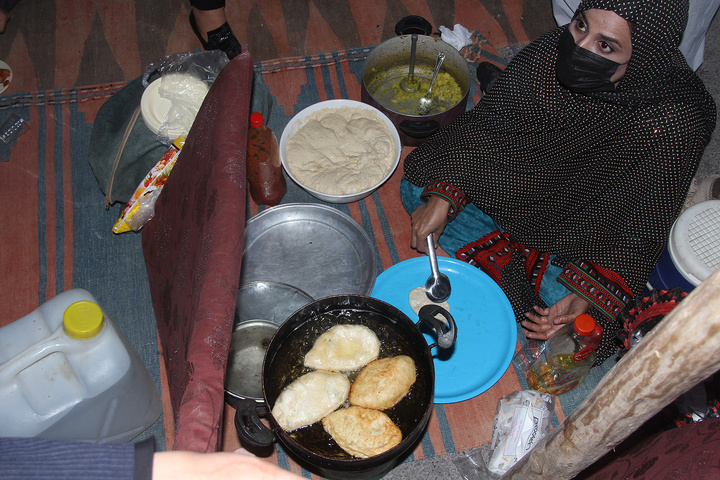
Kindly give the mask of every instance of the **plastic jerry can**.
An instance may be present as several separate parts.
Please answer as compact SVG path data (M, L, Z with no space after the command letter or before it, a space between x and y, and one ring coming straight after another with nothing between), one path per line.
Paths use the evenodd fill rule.
M162 413L161 399L156 387L138 354L125 336L102 310L93 296L87 290L73 289L58 295L27 315L0 329L0 436L40 437L89 441L98 443L129 441L151 425Z

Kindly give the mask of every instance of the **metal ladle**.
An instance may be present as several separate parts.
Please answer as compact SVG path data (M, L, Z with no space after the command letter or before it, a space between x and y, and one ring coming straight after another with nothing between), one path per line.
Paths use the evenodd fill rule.
M425 285L425 291L428 298L434 302L444 302L450 295L451 291L451 287L449 279L445 274L440 273L436 256L434 239L432 234L429 234L426 239L428 251L428 255L430 259L431 268L432 272Z
M418 90L419 83L414 76L414 72L418 34L411 34L411 50L410 57L409 72L407 77L402 78L399 85L402 90L407 93L412 93Z
M440 69L444 60L445 56L444 52L439 52L437 58L435 67L428 91L419 101L418 113L421 115L427 115L431 110L433 105L432 98L430 97L433 86Z

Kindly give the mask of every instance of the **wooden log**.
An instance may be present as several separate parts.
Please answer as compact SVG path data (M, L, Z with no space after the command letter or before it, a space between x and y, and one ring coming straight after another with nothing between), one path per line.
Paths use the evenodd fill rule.
M720 269L685 297L638 345L631 349L601 381L590 395L555 429L504 475L502 479L571 479L624 440L647 420L682 394L720 369Z

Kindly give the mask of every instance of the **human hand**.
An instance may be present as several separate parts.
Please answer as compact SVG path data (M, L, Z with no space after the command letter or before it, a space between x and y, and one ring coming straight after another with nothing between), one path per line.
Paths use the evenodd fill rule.
M282 480L297 480L301 478L267 461L249 454L224 452L210 453L203 453L180 451L167 451L165 452L155 452L153 459L153 480Z
M578 295L574 293L570 293L548 308L534 307L535 313L529 312L524 315L530 320L521 322L521 326L525 329L527 338L539 340L546 340L566 324L571 322L579 315L587 312L590 306L589 302Z
M426 253L427 247L426 238L432 232L436 242L447 224L448 213L450 208L450 203L440 197L435 195L431 195L427 202L418 207L411 215L412 234L411 235L411 247L422 253Z

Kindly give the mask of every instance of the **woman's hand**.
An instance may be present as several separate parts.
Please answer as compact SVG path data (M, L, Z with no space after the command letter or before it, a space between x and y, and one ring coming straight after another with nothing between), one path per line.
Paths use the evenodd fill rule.
M534 307L535 313L528 312L525 315L530 321L523 321L521 325L526 331L527 338L539 340L546 340L563 326L572 321L579 315L588 311L591 303L574 293L570 293L548 308L543 309L536 306Z
M411 239L411 247L422 253L426 253L427 247L426 239L429 234L433 233L436 242L447 224L450 203L441 197L434 195L430 195L428 201L417 208L411 215L412 232Z

